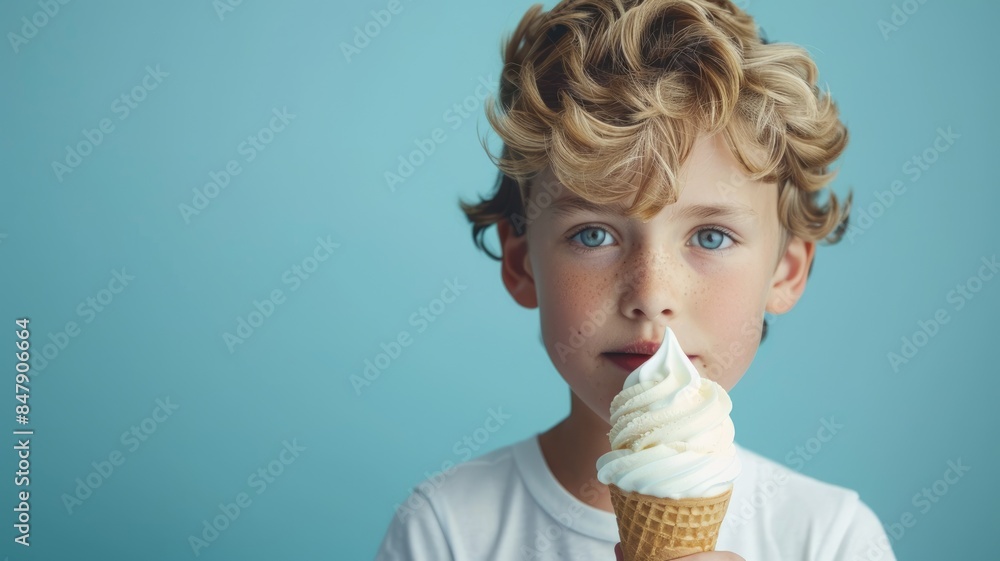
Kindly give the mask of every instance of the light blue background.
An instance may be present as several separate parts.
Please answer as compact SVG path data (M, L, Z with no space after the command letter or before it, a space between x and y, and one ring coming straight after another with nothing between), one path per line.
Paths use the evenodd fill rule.
M397 504L429 473L459 458L454 443L481 427L491 407L512 415L478 452L493 450L550 427L568 412L568 391L539 343L537 312L516 307L501 285L498 264L475 250L457 200L489 192L496 173L477 140L490 129L475 93L481 77L496 85L500 67L499 45L531 3L523 0L467 3L411 1L349 62L340 48L388 2L244 2L222 18L205 2L69 2L15 52L7 41L0 50L2 151L0 347L7 348L4 368L13 379L14 318L28 315L36 353L71 320L82 330L32 380L31 548L13 545L15 452L0 452L3 553L13 558L193 559L188 539L242 491L253 501L199 556L205 559L365 559L373 556ZM893 2L754 0L748 7L771 39L799 43L812 52L852 134L835 187L841 195L853 188L857 209L867 208L898 179L908 188L861 236L821 249L807 293L794 312L776 320L750 371L733 392L738 442L779 462L814 435L825 417L847 426L800 471L856 490L886 524L911 511L918 523L893 545L900 559L922 560L996 554L987 540L999 519L991 503L1000 454L992 436L998 387L996 345L1000 280L989 281L961 311L947 301L948 292L977 273L981 258L998 254L996 22L1000 12L995 2L929 0L886 40L877 22L891 17ZM438 127L447 137L405 183L390 191L382 175ZM896 373L886 357L941 307L951 320ZM360 396L349 381L403 329L414 340ZM106 117L116 126L78 167L58 181L51 165ZM276 288L287 298L232 354L222 337ZM178 209L233 158L243 171L188 223ZM942 477L949 461L960 459L972 469L925 513L912 504L913 496ZM940 126L962 135L917 182L904 172L904 163L932 145ZM296 116L251 163L238 146L283 107ZM117 449L125 459L71 514L62 499ZM468 287L421 333L408 320L455 278ZM158 65L169 75L123 120L111 105ZM282 277L327 237L341 246L293 291ZM119 436L152 415L159 398L179 406L134 452ZM84 317L76 310L122 270L136 278L99 313ZM305 447L260 494L247 478L280 458L284 440ZM0 9L0 31L16 33L40 8L36 2L5 2ZM456 119L449 109L471 97L474 115ZM7 425L14 429L13 395L8 395Z

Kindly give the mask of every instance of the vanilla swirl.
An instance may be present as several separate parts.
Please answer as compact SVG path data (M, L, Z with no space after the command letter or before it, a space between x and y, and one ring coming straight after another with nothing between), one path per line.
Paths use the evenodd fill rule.
M601 456L597 462L598 478L603 484L614 484L621 489L659 497L676 499L717 495L731 488L741 469L734 444L735 431L730 415L732 403L726 391L714 381L702 378L682 350L672 331L666 327L663 343L651 358L628 376L621 391L611 403L611 451Z

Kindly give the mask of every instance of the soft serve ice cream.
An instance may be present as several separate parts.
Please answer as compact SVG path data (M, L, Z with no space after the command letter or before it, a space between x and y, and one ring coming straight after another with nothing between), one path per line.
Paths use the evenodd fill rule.
M623 490L664 498L677 499L715 496L730 490L741 469L734 444L735 429L730 416L732 403L726 391L714 381L702 378L682 350L672 331L666 328L663 342L655 354L626 378L622 391L612 400L610 441L612 450L597 459L598 479L605 484L613 484Z

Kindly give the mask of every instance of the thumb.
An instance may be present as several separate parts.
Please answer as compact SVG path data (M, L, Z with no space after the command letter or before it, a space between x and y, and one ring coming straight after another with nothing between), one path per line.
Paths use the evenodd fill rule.
M620 543L618 543L615 547L616 561L624 561L623 554Z

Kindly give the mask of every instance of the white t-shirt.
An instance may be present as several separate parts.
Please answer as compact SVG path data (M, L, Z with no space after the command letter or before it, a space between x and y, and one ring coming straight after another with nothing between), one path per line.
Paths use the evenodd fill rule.
M570 561L614 561L614 546L619 540L615 515L582 502L561 486L549 469L535 436L456 466L444 474L421 483L397 510L377 553L377 561L565 560ZM828 484L788 469L736 445L744 469L737 480L715 549L732 551L751 561L896 561L890 543L877 517L852 490Z

